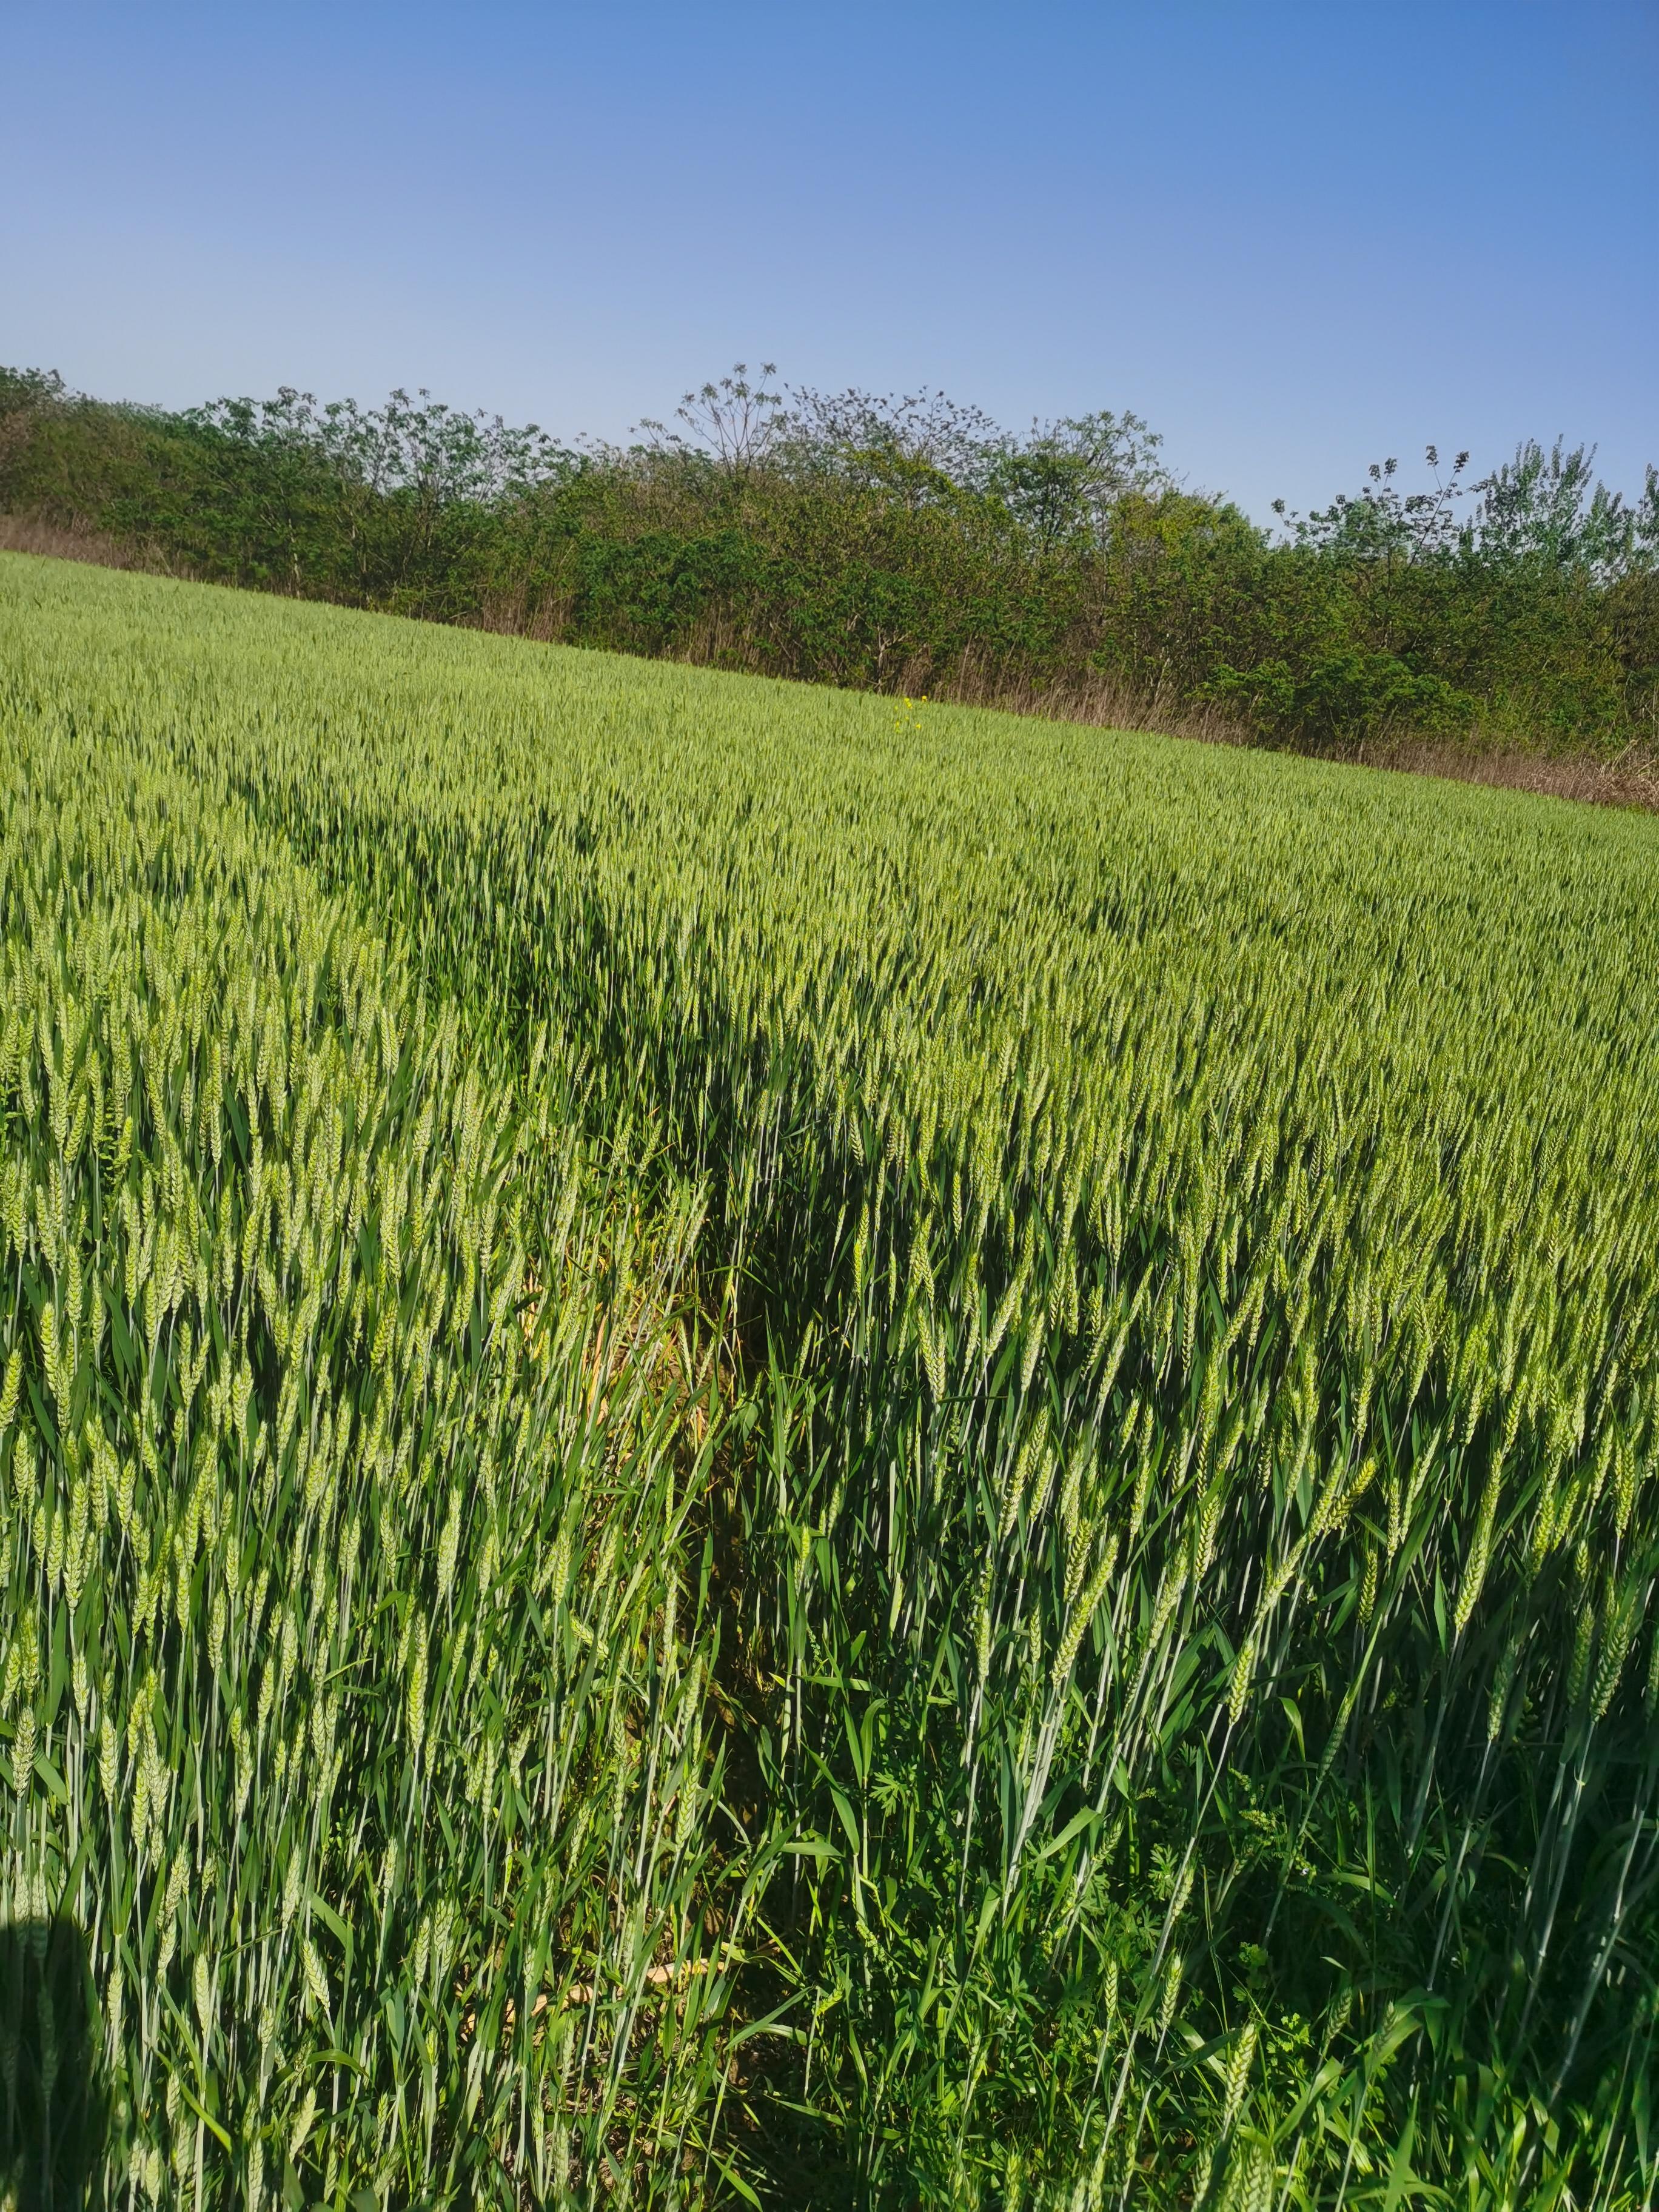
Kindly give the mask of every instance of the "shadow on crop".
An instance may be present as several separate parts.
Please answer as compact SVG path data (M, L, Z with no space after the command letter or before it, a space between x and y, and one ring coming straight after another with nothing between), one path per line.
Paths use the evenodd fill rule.
M0 1923L0 2199L15 2203L20 2212L74 2212L101 2203L107 2131L106 2100L99 2065L99 2013L86 1934L73 1918L64 1915Z

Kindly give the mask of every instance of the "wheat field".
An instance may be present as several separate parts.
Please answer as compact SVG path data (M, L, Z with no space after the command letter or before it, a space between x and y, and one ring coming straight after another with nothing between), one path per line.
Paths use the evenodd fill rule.
M1637 2208L1659 2190L1653 2099L1659 2009L1659 824L1522 795L648 664L0 555L0 2173L123 2205L638 2204Z

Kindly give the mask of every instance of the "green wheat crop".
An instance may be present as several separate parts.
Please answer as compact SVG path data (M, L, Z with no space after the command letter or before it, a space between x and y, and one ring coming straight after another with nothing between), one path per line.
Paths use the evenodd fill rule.
M890 705L7 558L0 570L0 1054L5 1758L12 1918L84 1932L112 2189L120 2202L636 2203L1622 2206L1651 2202L1659 1926L1659 871L1651 824L1523 799L930 707L895 727ZM1 2087L22 2128L46 2100L15 2054Z

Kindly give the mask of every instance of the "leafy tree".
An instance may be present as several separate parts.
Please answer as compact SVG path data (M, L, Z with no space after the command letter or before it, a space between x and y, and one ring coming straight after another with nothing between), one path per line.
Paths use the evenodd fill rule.
M789 386L769 363L734 368L684 395L671 423L647 419L629 445L577 444L399 389L377 409L283 388L271 398L227 398L182 414L104 404L70 392L52 371L0 369L0 507L112 535L161 564L240 584L836 684L994 698L1109 696L1144 719L1218 713L1269 742L1346 750L1401 733L1618 750L1659 747L1659 472L1629 501L1595 479L1593 448L1528 443L1482 478L1428 447L1429 483L1407 491L1395 459L1373 464L1361 489L1303 514L1279 504L1276 533L1171 478L1157 434L1134 413L1097 410L1012 431L933 388L898 394Z

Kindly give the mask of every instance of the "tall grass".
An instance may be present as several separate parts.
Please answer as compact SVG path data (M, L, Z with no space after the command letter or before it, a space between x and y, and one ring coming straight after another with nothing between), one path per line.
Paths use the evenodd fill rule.
M9 1632L36 1783L14 1794L17 1863L89 1929L135 2197L288 2159L325 2198L759 2197L771 2202L1640 2204L1651 2197L1658 1746L1653 830L1528 799L652 667L14 561L5 563L7 1172L27 1188L7 1316L33 1489L18 1489ZM126 1458L147 1548L74 1492ZM113 1795L95 1778L107 1695L120 1727Z

